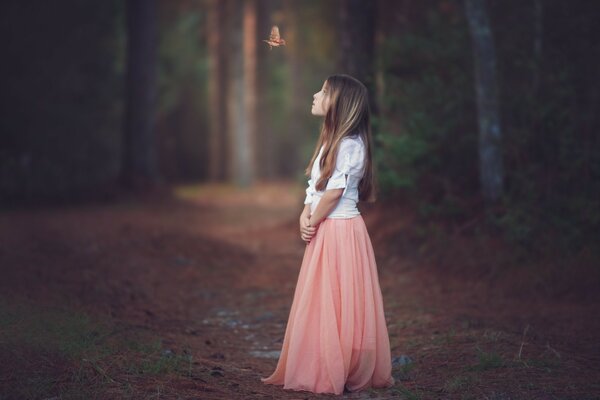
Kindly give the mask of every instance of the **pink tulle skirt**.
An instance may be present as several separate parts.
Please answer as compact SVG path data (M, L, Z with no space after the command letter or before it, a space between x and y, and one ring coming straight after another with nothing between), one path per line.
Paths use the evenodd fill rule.
M349 219L337 219L327 218L323 220L311 241L306 247L293 299L280 356L275 370L269 377L260 379L267 384L283 385L283 389L304 390L316 393L328 393L341 394L344 390L355 391L371 387L390 387L395 383L391 373L391 361L390 346L376 264L372 245L363 219L360 215Z

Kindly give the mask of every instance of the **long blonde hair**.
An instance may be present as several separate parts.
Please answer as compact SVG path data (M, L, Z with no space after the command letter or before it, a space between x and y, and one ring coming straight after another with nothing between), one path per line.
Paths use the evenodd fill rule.
M355 137L357 135L362 138L365 148L365 163L364 174L358 185L360 201L372 202L376 200L372 156L372 147L370 115L367 89L360 81L348 75L336 74L327 78L326 83L328 106L314 153L305 171L306 176L310 176L312 167L322 146L325 144L320 161L321 175L315 186L318 191L324 190L335 168L338 149L342 139L349 136Z

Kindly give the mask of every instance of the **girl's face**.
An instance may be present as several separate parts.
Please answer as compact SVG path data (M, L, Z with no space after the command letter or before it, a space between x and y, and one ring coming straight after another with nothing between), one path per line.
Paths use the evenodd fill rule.
M311 111L312 114L316 116L325 116L328 108L328 104L329 96L326 83L325 81L321 89L321 90L313 95L313 101Z

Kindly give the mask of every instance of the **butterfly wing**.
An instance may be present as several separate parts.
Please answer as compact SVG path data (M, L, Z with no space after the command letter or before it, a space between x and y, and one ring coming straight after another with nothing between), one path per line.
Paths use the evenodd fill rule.
M276 25L272 27L270 36L269 40L274 42L278 42L280 38L279 27Z

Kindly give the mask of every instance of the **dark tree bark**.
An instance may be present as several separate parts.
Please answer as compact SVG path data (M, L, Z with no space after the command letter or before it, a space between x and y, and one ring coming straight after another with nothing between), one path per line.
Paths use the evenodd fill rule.
M290 71L291 80L287 88L290 101L290 110L289 123L286 136L283 139L280 150L285 156L280 162L280 171L283 176L293 176L298 170L302 170L306 167L300 163L297 150L304 135L302 120L310 112L309 106L312 101L312 93L309 93L304 78L305 55L303 53L303 47L301 44L303 40L299 17L302 4L291 0L285 0L283 4L287 22L285 33L285 38L287 42L286 54Z
M533 91L534 95L538 94L540 82L540 73L542 56L543 34L543 7L542 0L534 0L534 31L533 54L534 67L533 72Z
M348 74L363 82L369 91L371 111L376 114L378 110L376 99L376 90L374 69L375 59L375 26L376 2L367 0L340 0L339 20L340 28L340 43L338 63L338 72Z
M126 79L126 101L124 143L121 176L123 184L130 188L158 182L158 174L154 123L156 96L155 82L157 58L157 25L156 0L128 0L126 9L127 19L127 56Z
M229 141L227 133L227 101L226 96L228 88L227 72L228 62L228 30L223 28L226 24L226 2L222 0L211 0L208 6L207 31L209 59L209 80L208 85L210 114L209 118L210 130L209 134L208 171L208 178L212 181L221 181L227 179L227 166Z
M382 48L387 38L392 37L400 37L406 31L409 20L408 15L411 4L411 0L376 0L376 10L374 36L375 47L376 51ZM386 78L386 72L382 64L376 62L374 67L375 87L375 105L379 114L384 118L388 118L389 111L386 107L386 103L385 98L387 94L386 89L387 85ZM398 115L398 110L395 114Z
M483 196L486 201L497 201L503 193L503 186L502 135L500 120L496 72L496 56L492 32L487 12L485 0L465 0L465 9L472 41L475 71L475 80L476 98L478 110L480 182Z

